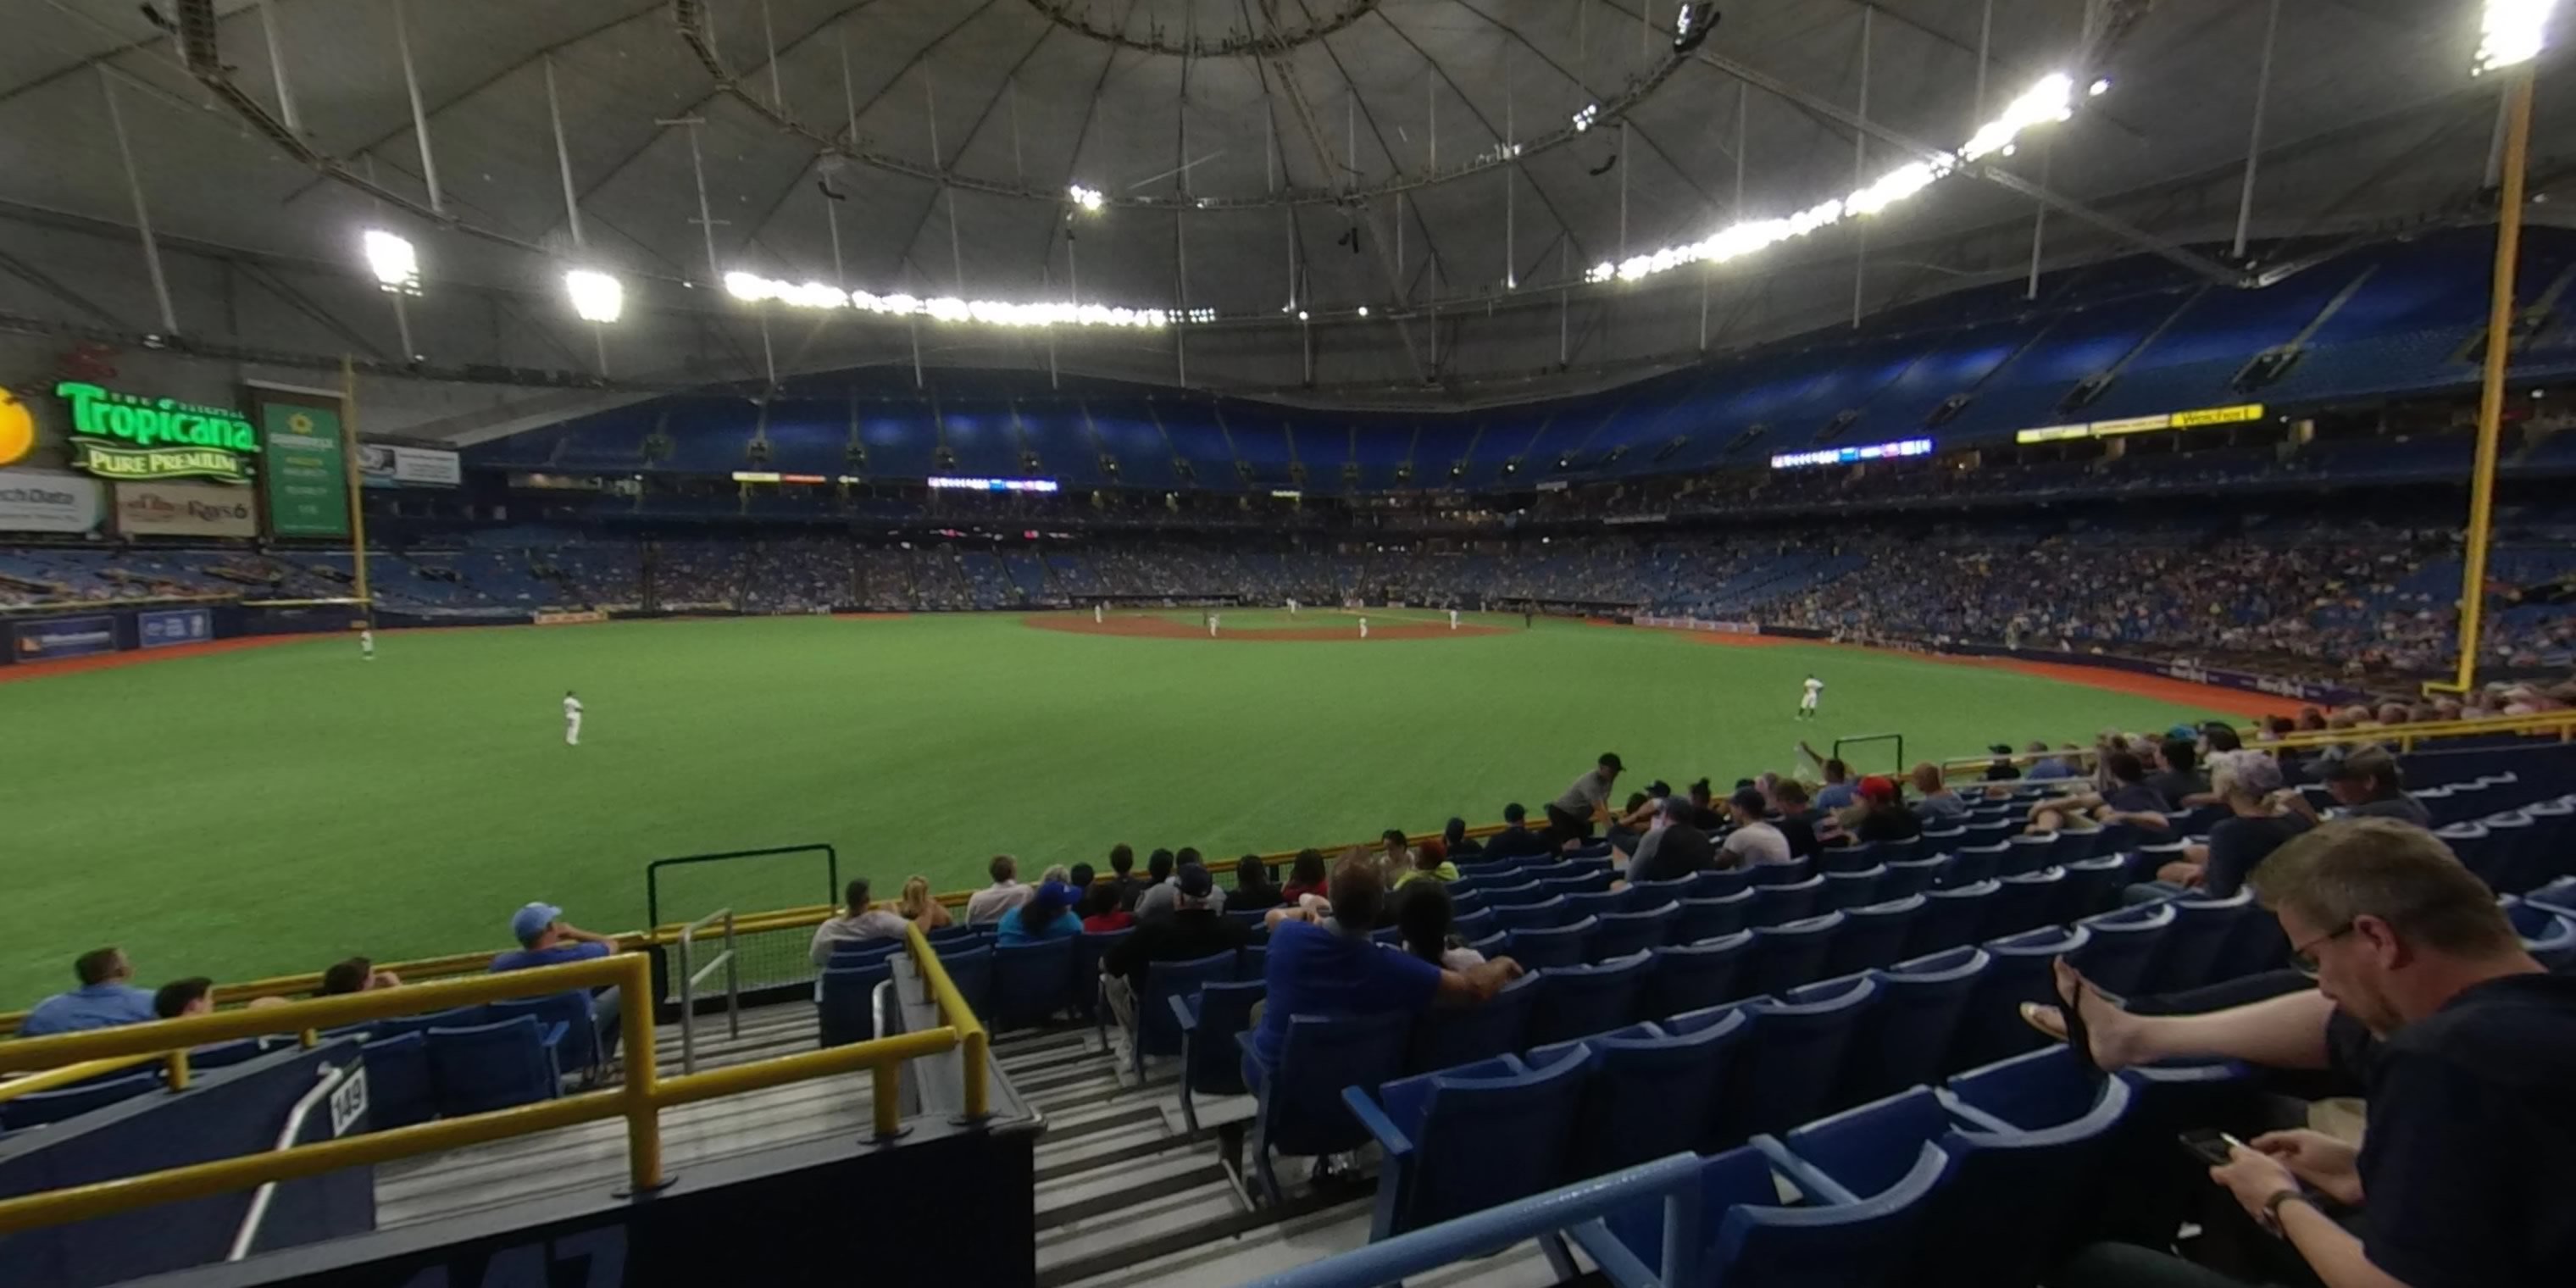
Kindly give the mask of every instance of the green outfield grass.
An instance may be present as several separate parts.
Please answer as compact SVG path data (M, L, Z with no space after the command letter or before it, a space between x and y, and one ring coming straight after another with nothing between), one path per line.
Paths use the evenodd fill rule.
M231 979L315 969L352 952L392 960L504 946L509 912L542 897L593 930L641 926L645 861L694 852L828 841L885 892L916 871L944 890L971 888L996 850L1019 854L1024 869L1103 856L1111 843L1199 847L1213 856L1364 838L1390 826L1429 831L1451 814L1491 822L1508 799L1539 806L1607 749L1624 755L1634 783L1790 769L1795 740L1900 730L1910 756L1965 756L1998 739L2081 737L2106 724L2156 728L2201 712L2046 679L1819 647L1717 647L1676 635L1492 618L1507 634L1368 643L1116 638L1031 629L1011 615L885 620L765 619L389 633L371 664L345 639L322 639L0 684L0 728L9 731L5 864L9 933L0 940L0 1009L67 987L72 956L106 942L127 946L147 984L196 973ZM822 901L817 868L698 872L666 917ZM1805 725L1792 717L1799 682L1811 668L1827 682L1824 718ZM559 699L570 686L589 707L582 747L563 745Z

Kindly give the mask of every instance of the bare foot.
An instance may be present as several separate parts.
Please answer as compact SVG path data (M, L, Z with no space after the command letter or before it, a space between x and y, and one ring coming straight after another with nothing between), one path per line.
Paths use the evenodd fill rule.
M2053 961L2053 979L2058 996L2075 996L2088 1034L2090 1050L2096 1065L2108 1073L2138 1062L2135 1056L2138 1020L2116 1006L2062 957ZM2064 1033L2063 1017L2051 1006L2051 1018L2056 1021L2061 1040Z

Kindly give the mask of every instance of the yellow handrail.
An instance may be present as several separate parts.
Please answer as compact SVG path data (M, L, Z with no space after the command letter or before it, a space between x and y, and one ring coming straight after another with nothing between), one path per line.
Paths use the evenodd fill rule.
M962 1076L965 1119L978 1122L988 1114L987 1059L989 1037L979 1018L973 1013L918 925L908 925L906 937L909 950L929 996L947 1024L961 1036L965 1050Z
M2419 722L2299 732L2258 740L2253 729L2240 730L2245 747L2257 750L2301 750L2351 744L2397 744L2400 751L2412 751L2419 740L2496 735L2534 736L2556 732L2562 741L2576 740L2576 710L2555 711L2432 722ZM1952 759L1939 762L1945 775L1979 771L2001 758L2023 766L2044 759L2065 757L2088 761L2098 749L2089 747L2016 753L2008 758L1992 756Z
M50 1091L119 1070L157 1062L166 1057L152 1054L140 1054L77 1063L0 1083L0 1103L26 1095Z
M664 1080L658 1077L648 958L632 952L582 962L170 1020L0 1043L0 1072L35 1069L117 1060L143 1062L222 1040L309 1031L505 999L549 995L576 988L616 985L630 998L622 1011L624 1086L489 1112L0 1200L0 1234L221 1193L620 1116L628 1120L629 1180L638 1193L664 1184L658 1114L663 1108L864 1069L874 1073L874 1124L881 1139L897 1131L901 1063L967 1045L971 1056L962 1081L970 1116L980 1116L985 1102L984 1033L917 930L912 945L924 980L951 1025Z

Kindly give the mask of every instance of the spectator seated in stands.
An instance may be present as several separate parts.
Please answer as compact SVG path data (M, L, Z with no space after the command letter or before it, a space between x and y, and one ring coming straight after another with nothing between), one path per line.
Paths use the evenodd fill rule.
M1394 880L1394 888L1401 889L1418 881L1430 880L1444 883L1458 880L1460 874L1455 865L1448 860L1444 843L1437 839L1428 839L1413 850L1409 867L1397 874Z
M1593 837L1596 819L1611 814L1609 793L1624 765L1616 753L1603 753L1595 766L1573 781L1562 795L1545 808L1549 825L1548 838L1553 848L1560 850L1575 848Z
M562 908L539 901L524 905L512 916L511 931L521 948L496 954L488 971L498 973L603 958L617 951L614 938L586 931L562 920ZM621 1036L620 1018L622 1001L619 988L610 987L592 997L593 1019L603 1058L613 1058Z
M1815 765L1823 782L1816 792L1814 799L1817 809L1831 812L1847 809L1855 805L1858 789L1852 780L1848 764L1837 757L1823 757L1802 740L1797 746L1802 760Z
M1840 839L1839 830L1831 816L1818 814L1812 809L1807 787L1793 778L1782 777L1774 780L1769 791L1771 807L1770 821L1786 839L1792 859L1814 858L1827 841ZM1694 806L1694 819L1700 813Z
M2025 776L2027 780L2058 780L2079 777L2080 749L2071 743L2062 744L2057 754L2050 754L2046 741L2034 739L2028 745L2028 753L2039 757L2029 768Z
M1872 775L1861 778L1854 792L1857 802L1839 820L1842 831L1860 843L1879 843L1905 841L1920 836L1922 829L1921 819L1904 804L1895 781L1887 776Z
M1479 843L1467 836L1468 825L1463 818L1452 816L1444 826L1441 839L1446 853L1452 862L1463 862L1473 860L1481 856L1484 850Z
M344 959L327 968L323 974L320 995L327 996L350 994L400 986L401 980L393 971L375 969L370 959L361 956Z
M153 1010L156 1018L169 1019L213 1013L213 981L207 977L191 977L163 985L153 996Z
M1280 902L1293 906L1308 896L1325 897L1327 893L1327 862L1319 850L1308 848L1300 851L1292 862L1287 883L1282 889Z
M2007 743L1991 744L1989 750L1993 757L1983 775L1983 780L1987 782L2006 782L2020 780L2023 776L2023 769L2015 762L2013 748ZM2045 744L2034 744L2033 751L2045 751Z
M895 905L895 913L927 932L953 925L953 918L945 905L932 895L927 877L916 873L905 881Z
M1230 905L1240 910L1265 910L1279 905L1283 900L1282 890L1275 884L1270 865L1256 854L1245 854L1238 860L1235 870L1235 893L1229 900Z
M2151 745L2158 766L2144 781L2166 804L2171 812L2181 812L2200 805L2216 803L2209 776L2198 769L2198 732L2187 726L2177 726L2163 739Z
M2273 1068L2331 1070L2366 1090L2367 1125L2361 1148L2306 1129L2260 1134L2209 1173L2254 1222L2277 1233L2312 1275L2330 1288L2443 1288L2564 1282L2576 1258L2576 1150L2564 1147L2576 1110L2576 979L2551 976L2528 953L2491 892L2429 832L2381 817L2328 822L2277 850L2251 879L2317 987L2203 1015L2141 1016L2119 1010L2061 962L2058 987L2080 1007L2092 1060L2107 1071L2175 1059L2233 1059ZM2054 1288L2199 1288L2237 1281L2167 1254L2126 1245L2095 1245L2046 1280ZM2367 1222L2358 1236L2333 1214L2357 1207Z
M1710 779L1704 777L1689 784L1685 792L1691 808L1689 821L1703 832L1712 834L1724 828L1728 821L1726 813L1715 807Z
M1791 863L1795 861L1788 839L1783 832L1765 817L1767 800L1757 787L1746 787L1736 791L1727 802L1733 826L1719 846L1718 867L1729 868Z
M153 993L131 985L132 967L120 948L110 947L93 950L78 957L74 964L79 988L47 998L31 1010L16 1032L18 1036L31 1037L120 1026L156 1019Z
M1384 873L1391 885L1400 883L1404 875L1412 870L1414 865L1414 851L1405 833L1400 829L1388 829L1381 834L1381 849L1378 857Z
M1097 882L1097 872L1093 865L1086 863L1076 863L1070 868L1066 881L1075 893L1077 908Z
M1116 883L1100 883L1085 892L1078 910L1082 917L1082 930L1086 933L1112 933L1128 929L1137 923L1133 913L1119 906L1119 891Z
M1389 951L1372 942L1371 932L1385 912L1389 894L1375 860L1355 851L1333 866L1330 877L1330 919L1305 906L1274 909L1267 918L1271 931L1265 961L1266 1000L1252 1040L1256 1057L1264 1067L1276 1067L1291 1016L1335 1017L1421 1011L1433 1005L1477 1005L1489 1000L1522 971L1512 959L1503 956L1457 972L1404 952Z
M1184 867L1203 867L1200 853L1193 847L1185 847L1175 854L1157 851L1150 862L1155 881L1140 897L1134 909L1138 922L1167 916L1177 908L1178 892L1175 882L1178 869ZM1225 891L1215 888L1204 898L1214 911L1222 912L1226 904Z
M845 885L845 912L819 924L811 942L809 955L816 966L826 965L835 952L877 941L904 939L910 922L895 912L871 905L869 879L857 876Z
M1118 892L1121 907L1132 911L1136 898L1142 893L1143 883L1133 875L1134 857L1132 847L1124 843L1114 845L1109 857L1112 885Z
M1028 888L1030 892L1025 901L1005 911L996 922L995 942L997 946L1023 945L1079 935L1084 931L1080 919L1072 910L1073 902L1071 888L1062 882L1049 881Z
M2322 771L2325 785L2345 816L2390 818L2423 827L2431 826L2431 814L2419 800L2404 790L2402 770L2396 758L2381 748L2367 748L2335 760Z
M2105 825L2123 823L2158 834L2170 832L2169 803L2145 783L2146 771L2143 763L2134 752L2116 749L2102 752L2102 763L2110 785L2105 791L2076 793L2043 800L2031 806L2029 832L2044 833L2065 829L2079 819L2090 817Z
M1483 841L1483 858L1488 861L1542 856L1551 853L1553 848L1546 836L1527 827L1525 807L1517 802L1506 804L1503 812L1505 828Z
M966 921L970 924L989 924L998 922L1004 914L1026 902L1031 896L1033 888L1018 881L1016 859L1009 855L996 855L988 864L991 885L971 895L966 905Z
M1139 922L1134 932L1110 947L1101 960L1105 996L1123 1028L1135 1031L1134 1002L1145 986L1151 963L1158 961L1190 961L1243 948L1251 941L1248 929L1225 918L1212 902L1215 887L1210 872L1196 863L1179 868L1168 886L1175 902L1168 912Z
M1717 865L1713 841L1693 821L1696 812L1687 797L1668 797L1655 823L1649 828L1625 866L1625 880L1630 883L1677 880Z
M1158 848L1149 855L1147 863L1147 875L1135 886L1134 897L1127 906L1141 917L1147 909L1145 904L1155 889L1168 883L1175 865L1173 853L1167 849Z
M1446 887L1438 882L1419 882L1394 894L1396 921L1403 951L1451 971L1465 971L1484 963L1484 955L1466 945L1454 932L1454 903Z
M2285 843L2308 829L2311 821L2298 813L2283 813L2277 796L2284 785L2278 763L2263 752L2239 750L2219 753L2211 758L2212 780L2217 793L2231 813L2211 826L2207 842L2186 846L2184 857L2160 867L2155 881L2131 887L2126 898L2134 904L2193 891L2215 898L2233 897L2260 863Z
M1939 766L1931 761L1917 763L1908 776L1919 797L1914 806L1918 818L1928 826L1947 826L1964 820L1969 808L1966 800L1947 786Z

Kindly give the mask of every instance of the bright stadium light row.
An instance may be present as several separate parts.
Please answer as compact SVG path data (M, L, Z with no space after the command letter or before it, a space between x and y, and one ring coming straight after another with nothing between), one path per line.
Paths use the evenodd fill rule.
M737 299L753 303L774 302L796 308L851 309L891 316L921 317L943 322L972 322L1019 327L1066 325L1154 329L1174 325L1213 322L1218 314L1211 307L1180 310L1130 308L1066 302L1022 303L894 294L881 296L862 290L846 290L819 282L790 283L736 270L725 275L726 290Z
M2480 40L2473 63L2473 76L2525 63L2536 57L2546 45L2546 27L2556 0L2486 0L2481 18Z

